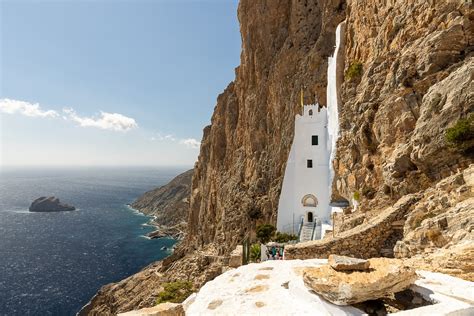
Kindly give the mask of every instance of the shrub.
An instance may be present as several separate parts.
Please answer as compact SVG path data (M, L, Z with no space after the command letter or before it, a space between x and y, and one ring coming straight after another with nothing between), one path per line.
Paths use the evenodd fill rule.
M189 296L193 293L193 287L191 281L177 281L175 282L164 283L163 286L164 289L158 293L157 304L164 303L164 302L181 303Z
M445 138L449 145L456 148L464 151L470 149L474 145L472 141L474 138L474 114L472 113L466 118L458 120L454 126L447 129L445 134Z
M250 258L252 262L257 262L260 260L261 254L261 248L260 244L253 244L250 248Z
M247 213L250 218L254 220L260 219L262 216L263 215L260 209L256 207L251 207L248 211Z
M363 65L361 62L355 61L357 62L353 62L348 68L345 74L346 79L351 80L360 76L361 76L363 69Z
M359 191L355 191L353 194L353 199L356 201L360 201L360 195Z
M298 240L298 236L292 234L277 232L275 237L275 241L279 243L284 243L288 242L292 240Z
M266 243L271 239L276 230L276 229L273 225L269 224L262 224L264 225L259 225L256 230L256 235L259 240L263 243L265 244Z

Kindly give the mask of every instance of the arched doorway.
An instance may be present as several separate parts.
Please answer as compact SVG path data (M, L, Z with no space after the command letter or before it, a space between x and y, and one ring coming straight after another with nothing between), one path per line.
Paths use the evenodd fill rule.
M308 212L307 215L307 222L313 222L313 212Z

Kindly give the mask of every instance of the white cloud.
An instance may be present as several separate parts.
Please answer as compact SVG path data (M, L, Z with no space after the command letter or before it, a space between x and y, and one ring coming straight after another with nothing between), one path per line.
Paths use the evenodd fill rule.
M78 115L72 108L66 108L62 111L67 114L67 119L71 120L77 123L82 127L94 127L106 130L119 131L127 131L134 128L138 127L138 125L134 119L123 115L118 113L114 113L100 112L100 117L82 117Z
M155 140L162 141L168 141L175 142L177 139L171 134L164 135L161 133L156 133L156 135L151 137L150 140L153 141L157 141Z
M56 111L52 110L42 110L37 102L33 104L28 102L16 100L9 99L5 98L6 99L0 99L0 111L4 113L11 114L19 113L19 114L31 117L41 117L43 118L50 117L52 118L60 116Z
M201 143L197 140L193 138L189 138L185 139L176 138L173 134L164 134L159 132L154 135L155 136L149 137L150 141L161 141L176 142L189 148L193 148L196 149L200 148Z
M180 141L180 144L183 144L190 148L195 148L195 149L200 147L201 143L195 139L193 138L187 138L189 139L184 139Z
M65 115L60 115L63 119L72 121L77 123L83 127L94 127L106 130L121 131L126 131L138 127L137 123L134 119L118 113L114 113L100 112L100 117L82 117L77 114L73 108L65 108L63 111ZM56 118L60 117L59 113L53 110L42 110L38 103L31 103L24 101L14 100L5 98L0 100L0 112L11 114L19 114L31 117L40 117L44 118L48 117L52 118Z

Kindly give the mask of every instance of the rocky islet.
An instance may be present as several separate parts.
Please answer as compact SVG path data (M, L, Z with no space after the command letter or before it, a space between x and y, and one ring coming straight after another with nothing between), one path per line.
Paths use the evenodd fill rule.
M29 208L30 213L31 212L54 212L73 211L76 209L75 207L64 203L61 203L59 199L53 196L50 197L41 197L33 201Z

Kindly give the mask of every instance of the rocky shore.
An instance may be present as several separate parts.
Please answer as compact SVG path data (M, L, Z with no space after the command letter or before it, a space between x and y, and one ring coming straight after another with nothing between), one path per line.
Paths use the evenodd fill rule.
M130 206L135 209L144 214L153 217L149 224L156 227L156 230L148 234L147 237L154 238L171 237L178 240L183 239L185 235L189 210L189 197L193 170L191 169L177 176L167 184L152 190L145 193L134 201Z

